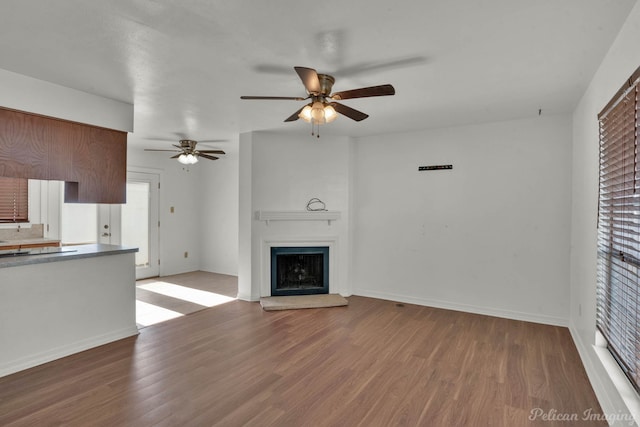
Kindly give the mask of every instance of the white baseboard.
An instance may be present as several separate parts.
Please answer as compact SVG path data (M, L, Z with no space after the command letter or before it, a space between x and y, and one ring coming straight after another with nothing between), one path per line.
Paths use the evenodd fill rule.
M353 295L363 296L400 302L439 308L485 315L504 318L558 326L568 326L568 319L566 318L536 314L536 313L519 312L480 306L471 305L410 296L398 294L361 289L354 289Z
M238 293L236 298L239 300L250 302L256 302L260 301L260 297L247 294Z
M92 337L40 353L8 362L0 365L0 377L1 377L27 369L86 350L138 334L139 332L136 326L134 326L115 331L99 336Z

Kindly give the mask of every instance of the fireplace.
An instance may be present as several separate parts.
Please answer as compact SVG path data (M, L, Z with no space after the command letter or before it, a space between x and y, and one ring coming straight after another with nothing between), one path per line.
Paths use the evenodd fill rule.
M295 295L329 294L329 246L318 246L316 247L271 247L271 296Z

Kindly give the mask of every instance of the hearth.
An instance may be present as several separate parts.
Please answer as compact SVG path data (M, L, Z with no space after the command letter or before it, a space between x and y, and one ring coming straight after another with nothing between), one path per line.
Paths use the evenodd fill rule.
M329 294L329 246L319 246L317 247L271 247L271 296L296 295Z

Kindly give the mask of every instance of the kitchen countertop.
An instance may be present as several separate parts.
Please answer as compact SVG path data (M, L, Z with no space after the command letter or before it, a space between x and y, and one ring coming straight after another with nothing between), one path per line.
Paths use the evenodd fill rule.
M12 267L44 263L63 261L75 259L88 258L126 253L137 252L139 248L134 248L115 245L97 244L90 244L88 245L68 246L57 248L42 248L41 253L34 255L20 255L0 257L0 269L8 267ZM47 253L46 249L53 250L59 250L61 252ZM14 251L0 251L5 253ZM39 251L39 249L34 249L34 251Z
M48 243L53 244L59 244L60 240L55 239L41 238L27 238L23 239L0 240L0 250L4 247L8 247L25 245L42 244Z

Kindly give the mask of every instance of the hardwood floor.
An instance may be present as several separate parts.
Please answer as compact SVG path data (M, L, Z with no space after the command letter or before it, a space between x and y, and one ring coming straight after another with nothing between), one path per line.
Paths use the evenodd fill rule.
M353 296L348 307L266 312L258 304L236 300L142 329L140 335L87 351L0 379L0 426L68 426L380 426L569 426L607 425L605 421L589 423L582 418L585 410L601 413L567 328L562 328ZM536 419L529 419L536 407L541 411ZM558 421L561 416L578 419L570 422Z
M138 328L142 328L165 320L166 317L173 318L192 313L237 296L237 277L229 275L200 271L192 272L140 280L136 281L137 318ZM215 298L215 296L228 297L226 298Z

